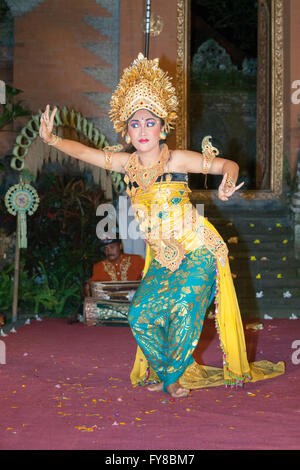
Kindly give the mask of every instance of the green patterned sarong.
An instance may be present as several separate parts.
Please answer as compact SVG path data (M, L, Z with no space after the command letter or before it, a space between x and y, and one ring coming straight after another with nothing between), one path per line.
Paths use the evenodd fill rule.
M149 364L163 383L165 392L168 386L178 380L193 360L192 354L198 343L202 329L205 313L214 296L216 271L215 258L204 246L187 254L178 269L173 272L162 266L154 259L151 264L135 295L128 315L128 319L134 336L139 346L143 352Z

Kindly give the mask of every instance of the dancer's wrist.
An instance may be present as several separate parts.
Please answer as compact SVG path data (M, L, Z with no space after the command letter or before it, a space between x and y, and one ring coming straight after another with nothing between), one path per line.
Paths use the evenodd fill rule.
M50 134L50 135L49 139L42 138L43 142L51 146L55 146L61 142L62 140L62 138L54 134Z

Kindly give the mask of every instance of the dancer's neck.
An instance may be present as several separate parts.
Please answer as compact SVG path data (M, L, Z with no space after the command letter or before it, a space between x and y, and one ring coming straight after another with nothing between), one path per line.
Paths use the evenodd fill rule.
M139 160L140 164L145 167L150 167L156 164L157 163L159 163L162 155L162 150L163 149L158 146L158 148L148 152L142 152L138 151L136 152Z

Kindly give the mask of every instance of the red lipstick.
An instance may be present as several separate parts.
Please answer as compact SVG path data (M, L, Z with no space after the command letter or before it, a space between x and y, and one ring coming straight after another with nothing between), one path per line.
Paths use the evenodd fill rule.
M146 139L141 139L140 138L139 143L146 143L150 140Z

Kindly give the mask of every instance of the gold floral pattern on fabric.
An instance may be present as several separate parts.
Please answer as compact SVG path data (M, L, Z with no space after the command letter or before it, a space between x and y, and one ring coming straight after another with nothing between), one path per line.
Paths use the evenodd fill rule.
M205 312L214 293L215 273L215 263L214 256L203 247L188 254L179 268L174 272L165 269L155 259L151 264L148 271L135 296L128 317L133 333L139 345L144 352L151 367L159 377L167 385L176 381L183 373L186 368L192 361L192 354L198 343L203 324Z
M160 264L162 266L167 268L172 271L177 270L184 256L184 247L176 239L172 238L173 239L169 239L163 240L165 239L156 240L152 241L152 246L155 251L156 255L156 259Z
M103 265L104 269L111 278L112 281L116 281L118 280L117 273L117 265L107 260L103 260ZM120 269L121 278L122 282L127 280L127 272L131 263L131 261L130 257L123 257L121 260L120 264L118 266L119 271Z
M205 245L210 252L214 253L217 259L226 259L228 254L228 249L226 245L221 239L219 235L211 230L207 227L204 227L204 241Z

